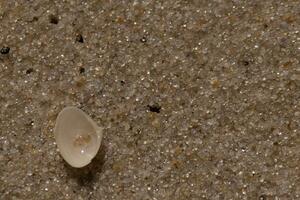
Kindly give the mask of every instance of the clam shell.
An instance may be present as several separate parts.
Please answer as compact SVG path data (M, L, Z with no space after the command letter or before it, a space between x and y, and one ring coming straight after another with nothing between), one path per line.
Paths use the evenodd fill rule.
M59 113L56 122L54 130L55 137L57 145L61 155L65 161L73 167L79 168L88 165L91 161L96 155L100 147L101 142L103 133L102 132L102 128L98 127L96 123L86 114L81 110L75 107L66 107Z

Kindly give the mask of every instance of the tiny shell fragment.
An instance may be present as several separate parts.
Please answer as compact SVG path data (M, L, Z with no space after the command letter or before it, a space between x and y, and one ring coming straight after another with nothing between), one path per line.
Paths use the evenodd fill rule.
M60 152L64 160L73 167L79 168L88 165L91 161L96 155L100 147L101 142L102 138L102 128L98 127L96 123L86 114L81 110L75 107L66 107L59 113L57 118L56 123L54 130L55 138Z

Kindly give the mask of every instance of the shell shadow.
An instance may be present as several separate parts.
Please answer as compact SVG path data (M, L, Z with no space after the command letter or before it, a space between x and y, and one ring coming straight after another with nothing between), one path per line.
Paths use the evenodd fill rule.
M96 180L96 175L97 173L101 173L104 162L104 160L106 152L106 146L102 143L98 152L91 162L86 166L82 168L74 168L69 165L64 161L64 166L67 173L68 178L75 179L77 182L79 186L86 186L90 187Z

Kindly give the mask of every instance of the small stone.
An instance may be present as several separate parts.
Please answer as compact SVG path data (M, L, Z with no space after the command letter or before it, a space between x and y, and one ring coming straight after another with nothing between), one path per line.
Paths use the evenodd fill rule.
M58 24L59 20L57 16L53 15L50 15L49 18L50 23L54 24Z
M10 48L8 47L4 47L0 50L1 54L8 54L10 52Z
M154 104L150 104L146 107L148 107L150 112L160 113L161 107L158 103L152 103Z
M139 40L143 43L146 43L147 42L147 38L144 36Z
M38 21L40 19L36 16L34 16L31 21L32 22Z
M219 88L220 86L220 81L217 79L213 79L211 82L212 87L215 88Z
M259 200L266 200L266 198L267 200L266 195L260 195L259 198Z
M248 66L250 64L249 61L243 60L242 63L244 66Z
M85 72L85 68L81 67L80 67L79 71L81 75L82 74Z
M125 81L122 80L120 81L121 85L125 85Z
M83 36L81 34L77 34L76 37L76 42L83 43L84 41Z
M34 71L33 68L30 68L26 70L26 74L29 74L33 72Z

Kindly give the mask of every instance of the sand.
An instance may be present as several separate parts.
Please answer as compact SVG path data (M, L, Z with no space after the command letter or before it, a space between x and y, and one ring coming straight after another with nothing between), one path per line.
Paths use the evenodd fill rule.
M15 0L6 1L0 0L0 199L7 200L23 199L122 200L255 200L289 200L300 199L300 61L300 0L180 0L151 1L105 0L39 0L35 1ZM57 114L66 106L75 106L82 109L100 126L104 128L104 137L100 151L91 164L82 169L73 169L60 157L54 137L53 130Z

